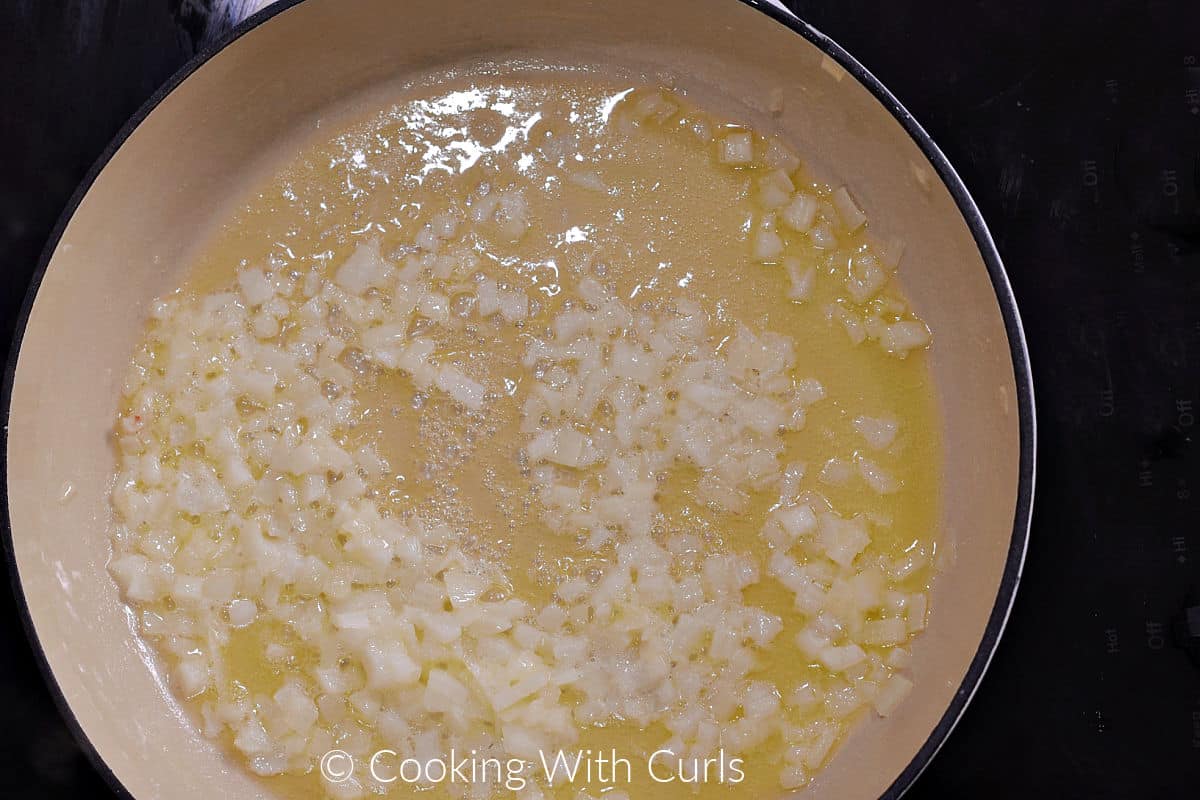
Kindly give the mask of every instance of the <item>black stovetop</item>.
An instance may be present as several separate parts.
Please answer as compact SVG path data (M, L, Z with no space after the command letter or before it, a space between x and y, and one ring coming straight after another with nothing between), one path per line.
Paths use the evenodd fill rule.
M858 57L901 99L941 146L977 199L1007 265L1027 331L1036 387L1040 441L1038 491L1026 571L1006 634L974 703L909 798L1194 798L1200 796L1200 663L1188 657L1172 624L1187 605L1200 605L1200 166L1200 5L1193 0L1155 2L996 0L957 2L814 0L787 4ZM0 336L5 346L42 244L77 183L127 117L198 47L227 24L207 11L217 0L0 0L0 254ZM60 721L35 665L8 592L0 597L0 797L110 798Z

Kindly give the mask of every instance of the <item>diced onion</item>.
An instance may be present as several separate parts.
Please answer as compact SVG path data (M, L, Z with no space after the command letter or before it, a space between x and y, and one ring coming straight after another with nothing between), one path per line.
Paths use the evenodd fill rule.
M740 165L750 163L753 159L753 141L752 134L745 132L735 132L726 135L719 143L719 160L723 163L733 165Z
M780 220L788 227L797 232L806 233L811 230L815 221L818 209L817 200L812 196L805 193L798 193L780 213Z
M832 200L835 207L843 224L849 231L853 231L862 226L866 221L866 215L846 187L843 186L834 191Z
M486 169L468 198L418 204L410 223L376 229L388 237L387 256L375 237L344 242L310 263L274 256L242 266L227 289L192 297L181 293L158 301L114 431L120 466L111 491L118 531L109 570L170 663L175 690L200 704L198 722L207 736L226 736L260 776L311 772L313 759L336 746L359 755L380 739L421 760L477 748L533 761L540 752L617 720L663 733L664 744L689 758L786 741L780 784L803 787L828 759L854 713L892 714L911 687L907 641L927 625L928 597L905 583L926 567L931 550L911 547L897 558L870 549L872 531L894 524L887 514L842 514L823 492L840 501L865 486L882 495L901 490L891 417L853 417L853 427L875 454L849 448L809 473L791 460L787 433L804 427L827 392L801 369L810 343L713 313L708 303L680 293L666 304L618 295L602 264L569 264L566 302L546 301L564 288L486 269L478 243L517 242L537 223L524 178L494 184ZM842 238L855 252L845 261L838 241L867 219L846 187L798 186L800 161L781 139L758 136L682 110L670 91L634 92L617 118L626 133L702 140L757 206L742 233L765 282L799 303L819 294L829 323L900 356L932 341L926 326L885 290L903 247ZM512 534L477 530L446 470L457 469L479 432L510 425L521 441L509 454L529 491L496 491L491 463L478 473L504 515L530 507L547 527L583 551L576 563L547 565L540 554L529 567L552 595L538 607L517 595L497 556ZM363 412L361 393L398 379L401 401L422 412L417 470L389 463L376 418ZM524 149L583 170L558 175L574 185L598 192L618 192L560 135L528 136ZM792 640L820 676L797 688L762 678L762 650ZM760 550L717 545L708 527L710 515L762 520ZM487 348L462 344L500 335L519 341L527 373L489 370ZM280 681L247 691L232 650L246 647ZM696 525L663 525L663 492L680 496ZM756 607L763 581L788 593L792 611ZM366 780L325 787L335 797L363 797L375 790ZM412 507L407 480L431 488L429 504Z

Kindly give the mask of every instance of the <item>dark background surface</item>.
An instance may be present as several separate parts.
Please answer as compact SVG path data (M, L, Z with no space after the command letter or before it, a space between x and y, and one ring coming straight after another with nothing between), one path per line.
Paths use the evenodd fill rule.
M1189 659L1172 624L1186 606L1200 604L1200 456L1196 442L1200 380L1200 2L992 1L957 2L815 0L788 4L860 59L920 120L956 166L987 218L1009 271L1027 330L1037 390L1040 460L1033 534L1025 576L1007 632L977 696L943 750L908 796L912 798L1200 798L1200 664ZM0 345L7 347L23 295L45 239L78 182L127 118L182 63L229 24L203 0L0 0ZM35 664L10 594L0 591L0 797L110 798L61 721Z

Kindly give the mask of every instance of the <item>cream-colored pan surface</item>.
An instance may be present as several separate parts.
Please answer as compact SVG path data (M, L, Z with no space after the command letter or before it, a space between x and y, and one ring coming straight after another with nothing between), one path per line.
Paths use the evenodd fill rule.
M786 110L760 124L783 131L820 173L853 186L869 217L908 243L901 280L917 311L940 336L931 358L943 412L945 452L944 529L952 563L936 580L929 628L914 647L915 692L895 716L860 727L808 793L815 797L870 798L885 792L921 749L951 706L980 647L1011 555L1021 456L1018 379L996 289L963 214L926 156L889 110L815 45L762 12L734 0L580 1L507 0L486 4L420 0L305 0L243 35L193 72L142 121L102 170L67 224L31 308L13 378L6 458L13 553L32 623L54 678L80 727L115 776L138 799L264 798L264 789L193 729L161 685L105 567L109 553L108 494L113 458L109 435L122 379L152 298L182 282L189 252L201 244L225 211L316 128L420 76L466 60L553 56L656 77L667 72L710 104L766 106L771 88L783 88Z

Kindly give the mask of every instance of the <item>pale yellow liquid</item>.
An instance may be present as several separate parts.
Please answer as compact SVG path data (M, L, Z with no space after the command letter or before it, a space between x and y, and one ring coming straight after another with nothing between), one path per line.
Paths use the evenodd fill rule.
M202 293L231 286L235 267L284 257L303 273L313 264L339 265L362 240L379 238L384 255L414 240L420 223L485 182L525 186L533 227L515 244L498 232L473 242L482 270L537 297L541 308L519 328L478 322L460 346L487 358L467 357L467 371L529 383L534 379L520 361L530 336L540 335L582 275L602 274L631 302L684 296L701 302L721 335L732 332L734 322L789 335L798 346L796 377L819 379L828 396L810 408L804 429L787 435L784 463L801 460L809 466L801 487L822 493L842 514L866 513L892 522L877 532L868 552L897 557L916 544L932 552L937 530L940 447L933 387L923 352L898 359L870 343L856 346L822 311L837 289L846 258L870 231L841 235L842 247L832 255L813 249L802 236L788 237L789 253L821 266L814 296L802 304L787 299L788 279L782 268L753 262L745 237L746 223L757 210L748 170L731 169L713 160L714 145L690 132L691 122L713 119L688 108L668 122L630 122L630 101L614 102L629 86L592 75L566 80L533 74L437 87L426 100L409 101L311 147L232 219L200 257L187 290ZM376 489L394 513L438 515L470 530L471 547L503 562L514 594L540 607L563 574L582 572L611 553L582 550L574 537L549 530L516 458L527 437L519 432L521 391L490 404L487 424L464 422L439 393L414 404L414 387L403 375L374 375L357 390L362 419L344 437L377 443L394 476ZM575 748L614 748L634 762L634 784L617 786L636 798L777 796L783 744L775 736L745 757L745 781L737 785L654 784L645 778L644 759L667 739L667 731L617 723L584 731ZM746 514L717 513L694 498L694 470L679 467L663 482L661 530L700 532L714 547L765 555L759 532L777 493L752 497ZM744 598L785 619L785 631L759 657L759 672L786 693L795 686L832 677L800 653L793 640L802 624L789 592L766 575ZM903 484L900 492L878 496L857 479L839 488L819 482L820 466L831 457L849 458L865 444L850 423L859 414L896 417L902 430L891 452L868 454ZM271 693L290 673L304 669L303 658L282 668L265 660L264 647L286 633L283 625L259 623L235 633L224 653L227 679L240 691ZM314 773L266 780L283 797L323 797L321 779ZM505 143L507 147L462 170L472 147ZM565 178L572 173L596 176L610 191L598 191ZM546 158L545 147L554 140L572 142L562 159ZM922 568L907 579L906 590L923 590L931 575ZM415 794L417 789L397 782L391 795ZM801 167L796 185L818 185ZM422 797L448 796L445 787L422 793ZM572 797L578 783L554 797ZM604 124L603 107L615 108Z

